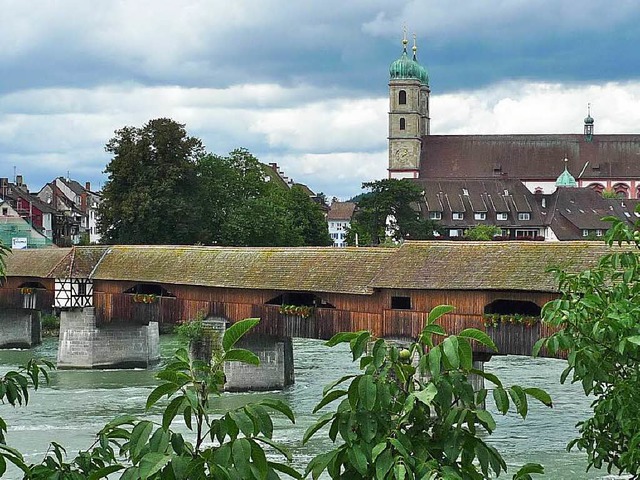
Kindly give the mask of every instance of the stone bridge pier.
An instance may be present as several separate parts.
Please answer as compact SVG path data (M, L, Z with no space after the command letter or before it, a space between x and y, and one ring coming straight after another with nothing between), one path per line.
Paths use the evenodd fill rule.
M157 322L151 322L147 325L140 325L132 323L114 323L107 325L97 326L96 322L95 311L93 307L67 309L61 312L60 321L60 331L57 364L60 369L79 368L145 368L160 360L159 345L159 331Z
M39 310L20 308L2 308L0 311L0 348L30 348L41 343L41 318Z

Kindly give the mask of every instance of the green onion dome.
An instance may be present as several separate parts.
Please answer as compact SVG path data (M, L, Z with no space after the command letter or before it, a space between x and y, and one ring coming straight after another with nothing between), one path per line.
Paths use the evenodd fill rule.
M407 51L407 41L406 37L403 41L403 52L401 56L390 65L389 71L391 80L398 80L402 79L417 80L424 84L428 84L428 74L425 68L423 67L417 62L414 48L414 54L413 59L409 58Z
M584 123L587 125L592 125L594 124L594 120L589 114L586 118L585 116Z

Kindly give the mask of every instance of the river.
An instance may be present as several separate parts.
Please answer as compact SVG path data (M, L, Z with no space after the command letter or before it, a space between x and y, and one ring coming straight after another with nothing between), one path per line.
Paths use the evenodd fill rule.
M15 408L0 404L0 414L9 426L8 443L24 453L28 462L35 462L43 457L50 441L57 441L70 452L89 447L93 441L93 435L108 421L121 414L130 414L159 420L161 413L160 407L145 414L144 407L147 396L156 384L154 377L156 369L143 370L75 370L53 371L49 385L32 394L28 407ZM585 455L578 452L565 452L565 446L575 435L574 425L589 414L589 402L578 385L560 385L558 380L565 363L559 360L508 356L494 358L486 364L486 370L496 374L508 385L514 383L546 389L553 397L554 408L550 409L532 402L526 421L510 414L504 417L494 412L498 426L490 440L505 457L510 467L510 474L502 478L511 478L516 466L529 462L539 462L545 466L546 476L540 478L567 480L617 478L601 472L585 472ZM321 397L323 385L345 374L357 371L346 348L327 348L320 340L294 339L294 351L296 384L282 392L225 394L213 402L213 407L220 411L262 398L266 395L275 396L287 402L293 409L297 420L295 426L282 421L277 422L276 437L293 451L296 466L300 471L314 455L329 448L330 440L319 432L306 447L301 445L302 434L314 420L311 411ZM0 350L0 375L34 356L56 361L57 339L49 338L34 350ZM169 358L180 344L174 335L161 336L161 350L163 359ZM4 478L20 478L15 471L6 473Z

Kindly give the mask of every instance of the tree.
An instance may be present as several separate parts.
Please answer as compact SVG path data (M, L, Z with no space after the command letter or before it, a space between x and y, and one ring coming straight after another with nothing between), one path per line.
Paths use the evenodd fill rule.
M501 231L499 227L491 225L487 225L479 224L481 225L476 225L467 230L464 235L464 238L474 241L487 241L492 240L495 235L500 235Z
M114 156L105 169L108 179L103 189L103 200L99 208L99 229L104 243L137 244L174 244L195 243L194 225L198 218L195 199L196 187L196 162L205 153L201 141L197 138L188 136L184 126L170 119L160 118L148 122L141 128L125 127L115 132L115 136L108 142L105 149Z
M424 225L417 210L413 206L422 199L422 191L418 185L407 180L385 179L379 181L363 183L362 188L371 190L360 198L352 224L354 228L367 233L372 240L373 244L378 245L383 241L389 231L392 238L396 240L406 239L407 235L413 238L412 233L418 237L420 232L424 232Z
M287 200L288 206L288 212L291 217L291 221L294 227L299 233L303 240L303 245L316 246L328 246L334 244L329 235L327 222L319 204L312 200L306 190L298 185L293 185L289 191Z
M324 414L304 433L304 443L325 426L329 426L329 436L338 446L311 459L304 474L316 480L325 469L333 479L479 479L492 478L507 470L506 463L498 451L484 440L496 429L496 423L491 413L483 408L489 390L483 388L475 392L469 380L469 375L479 375L494 385L492 396L499 412L504 415L508 412L511 400L518 414L524 418L528 414L528 396L551 406L551 399L547 393L537 388L505 387L496 376L473 368L471 341L477 342L495 351L495 344L484 332L471 328L450 336L435 322L443 315L454 310L449 306L440 306L433 309L417 342L404 351L375 338L367 331L337 334L327 344L331 346L349 342L354 361L360 360L362 374L345 376L328 385L324 391L324 397L315 408L314 413L336 401L340 401L335 411ZM528 463L514 475L514 479L530 479L532 473L543 473L542 466ZM433 336L442 336L442 341L436 345Z
M640 267L638 248L640 244L640 221L631 228L625 222L614 217L607 217L613 223L604 240L610 245L626 246L603 257L593 269L578 273L556 270L562 295L559 299L548 303L542 311L543 320L558 330L555 334L538 342L533 350L535 355L545 346L550 352L567 351L567 368L563 371L560 381L580 382L586 395L593 395L593 416L577 424L579 437L569 442L568 449L576 448L587 452L588 468L606 468L608 472L615 470L631 474L633 479L640 478L640 381Z

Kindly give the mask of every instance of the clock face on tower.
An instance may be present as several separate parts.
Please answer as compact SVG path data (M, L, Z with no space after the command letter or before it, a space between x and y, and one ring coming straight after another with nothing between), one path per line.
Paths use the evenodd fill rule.
M395 150L394 158L395 160L395 167L397 168L408 167L412 167L412 161L411 154L410 150L406 147L400 147Z

